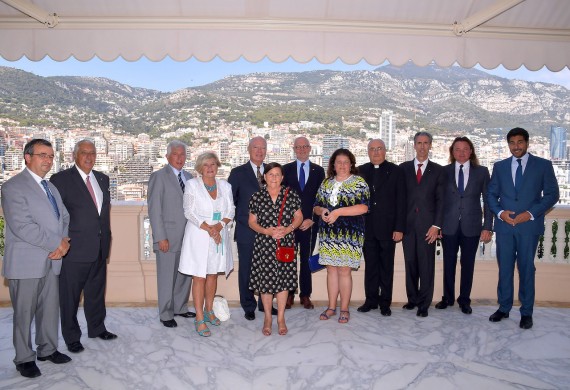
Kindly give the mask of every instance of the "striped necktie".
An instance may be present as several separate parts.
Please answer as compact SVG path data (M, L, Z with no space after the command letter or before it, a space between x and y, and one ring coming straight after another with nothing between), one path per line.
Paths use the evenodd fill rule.
M57 204L57 203L49 188L48 184L46 180L42 180L41 183L45 190L47 195L48 199L52 205L53 208L56 216L59 220L60 214L59 210Z
M178 177L178 181L181 189L184 194L185 189L185 185L182 176L182 171L180 171L177 177Z

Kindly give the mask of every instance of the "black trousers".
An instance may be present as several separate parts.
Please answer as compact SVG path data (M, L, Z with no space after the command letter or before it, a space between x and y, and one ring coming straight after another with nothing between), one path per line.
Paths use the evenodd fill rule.
M80 340L82 333L77 318L78 309L82 291L84 300L84 312L87 324L88 336L94 338L106 330L104 322L106 316L105 297L107 264L100 254L95 262L71 262L64 260L59 278L59 293L62 335L67 345Z
M365 238L363 249L365 263L364 284L366 300L366 304L375 307L389 308L392 302L394 266L394 259L396 243L392 240L379 240L373 237L371 238Z
M425 239L426 232L419 232L414 230L405 234L403 240L403 246L405 262L406 278L406 290L408 302L417 305L418 309L423 310L427 310L431 304L433 298L435 269L435 242L429 245Z
M245 313L255 311L256 305L255 293L249 289L250 278L253 254L254 242L251 242L237 242L239 264L238 277L238 282L240 297L240 303ZM259 302L259 306L262 307L262 303L260 298Z
M460 288L460 293L457 302L461 305L467 305L471 304L470 295L472 287L475 261L480 236L470 236L472 237L463 236L460 225L454 235L443 235L442 243L443 249L443 286L444 294L442 299L446 301L450 305L454 303L455 297L455 282L457 258L459 249L461 249L460 263L461 265Z
M304 231L296 231L295 236L297 250L299 251L299 266L300 270L299 275L299 297L310 297L312 293L312 275L309 266L308 260L312 253L316 242L317 233L316 224L312 228L312 238L311 235L311 229ZM294 295L295 291L289 291L289 295Z

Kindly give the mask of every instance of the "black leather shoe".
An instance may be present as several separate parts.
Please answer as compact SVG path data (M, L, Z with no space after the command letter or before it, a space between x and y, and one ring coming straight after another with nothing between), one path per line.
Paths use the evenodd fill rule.
M443 300L439 302L435 305L436 310L437 309L445 309L450 306L453 306L453 304L448 304L448 302L447 300Z
M34 361L30 361L30 362L21 363L16 365L16 368L20 373L23 377L32 378L33 378L37 377L41 375L41 372Z
M466 314L470 314L472 313L472 309L470 305L466 304L462 305L460 305L460 310L461 308L462 313Z
M117 338L118 337L117 335L107 331L105 331L103 332L97 336L95 336L103 340L112 340Z
M253 311L249 311L251 312L245 312L245 314L244 316L246 320L251 321L255 320L255 312Z
M82 344L78 341L76 341L66 345L69 352L75 353L79 353L85 350Z
M175 320L173 319L169 320L165 320L167 321L160 320L160 321L165 327L172 328L177 327L177 324Z
M492 314L489 318L489 321L494 322L498 322L502 320L504 318L509 318L509 313L505 313L499 310L496 311L496 312Z
M189 311L185 313L174 314L174 316L178 316L186 318L195 318L196 316L196 314L192 312Z
M271 314L274 316L276 316L278 313L277 309L273 307L272 306ZM265 312L264 311L263 307L257 309L261 312Z
M379 307L376 305L371 305L367 303L364 303L364 304L356 309L358 310L356 311L365 313L370 311L371 310L376 309Z
M403 307L403 309L409 310L413 310L416 306L417 305L407 302L409 303L406 303Z
M42 357L37 356L37 360L42 361L49 361L55 364L63 364L71 361L72 359L68 356L64 354L63 354L56 350L55 352L48 356Z
M521 316L520 324L520 328L524 329L528 329L532 328L533 324L532 316Z
M427 317L428 315L428 310L418 309L417 314L418 317Z
M391 316L392 313L390 308L388 307L380 307L380 311L382 316Z

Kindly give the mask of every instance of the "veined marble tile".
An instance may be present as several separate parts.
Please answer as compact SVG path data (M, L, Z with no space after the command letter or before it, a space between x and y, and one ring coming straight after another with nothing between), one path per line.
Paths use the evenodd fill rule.
M273 334L268 337L262 336L263 314L259 312L255 321L246 321L240 308L231 308L232 318L218 327L210 326L213 335L208 338L199 337L194 329L193 320L177 317L178 327L170 329L159 324L157 308L108 308L106 326L120 338L110 341L81 337L86 351L71 355L60 337L59 350L70 355L74 361L63 365L55 365L49 362L37 362L43 376L33 379L20 377L13 364L14 353L12 343L12 308L0 308L0 389L94 389L109 390L132 389L190 389L197 388L218 389L405 389L560 389L570 387L570 308L535 308L534 327L530 330L521 330L518 325L521 316L513 309L510 318L497 323L488 322L488 317L497 308L488 306L475 306L473 315L464 315L455 306L442 311L431 308L427 318L417 318L415 311L407 311L394 304L391 317L382 317L378 311L359 313L353 307L349 324L338 324L336 315L327 321L319 321L320 310L305 310L297 306L285 313L289 332L286 336L278 336L276 318L273 323ZM82 329L86 333L85 319L80 308L79 319Z

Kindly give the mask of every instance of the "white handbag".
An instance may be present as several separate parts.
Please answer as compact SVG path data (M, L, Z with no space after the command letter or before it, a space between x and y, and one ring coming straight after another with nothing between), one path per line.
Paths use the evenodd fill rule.
M223 296L217 295L214 298L213 306L213 310L216 317L221 321L225 321L229 320L231 315L227 301Z

